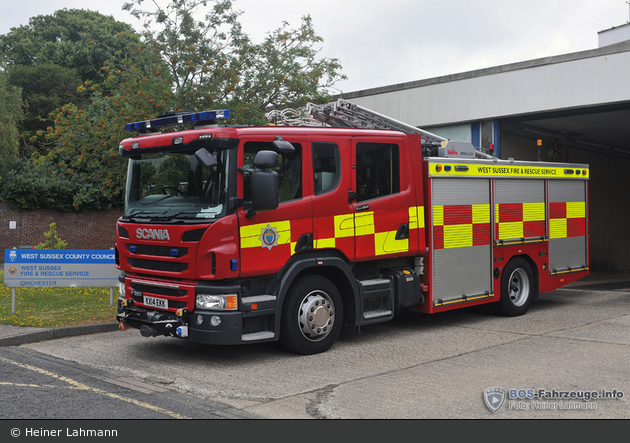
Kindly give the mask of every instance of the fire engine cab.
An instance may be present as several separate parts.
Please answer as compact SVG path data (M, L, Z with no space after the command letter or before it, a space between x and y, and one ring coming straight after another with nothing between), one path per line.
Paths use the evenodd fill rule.
M471 144L451 141L340 99L327 105L309 105L308 110L319 125L219 126L216 121L229 117L229 110L176 114L127 125L127 130L138 134L121 142L119 154L129 160L124 213L117 223L116 264L121 271L117 320L149 337L163 335L209 344L239 344L279 340L287 350L304 355L327 351L337 339L343 324L358 327L391 320L399 311L410 309L429 314L488 303L501 315L522 316L541 292L551 291L588 274L588 165L501 160L475 149ZM161 133L163 127L190 125L191 129Z

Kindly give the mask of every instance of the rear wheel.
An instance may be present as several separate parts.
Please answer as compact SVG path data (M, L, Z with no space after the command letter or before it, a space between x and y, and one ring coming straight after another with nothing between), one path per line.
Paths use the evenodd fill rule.
M517 316L525 314L528 310L537 292L534 276L531 267L527 261L522 258L517 257L510 261L503 271L501 278L501 296L499 301L494 304L494 308L497 313L506 316Z
M281 323L280 340L281 345L288 351L303 355L314 354L326 351L332 346L338 337L342 327L343 315L343 307L341 297L337 288L331 281L321 276L312 275L303 277L296 281L290 289L284 304Z

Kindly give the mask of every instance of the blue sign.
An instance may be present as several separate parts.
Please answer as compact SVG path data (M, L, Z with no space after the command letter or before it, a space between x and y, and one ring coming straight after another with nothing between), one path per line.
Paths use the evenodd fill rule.
M61 250L39 249L5 249L4 272L4 283L6 287L113 287L117 286L120 273L115 266L115 255L114 250Z

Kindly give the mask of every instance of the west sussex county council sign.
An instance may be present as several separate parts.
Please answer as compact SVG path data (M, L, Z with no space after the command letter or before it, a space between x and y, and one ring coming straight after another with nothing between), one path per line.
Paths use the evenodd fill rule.
M115 257L114 250L62 250L40 249L5 249L4 272L4 286L13 288L44 287L117 287L120 273L115 266Z

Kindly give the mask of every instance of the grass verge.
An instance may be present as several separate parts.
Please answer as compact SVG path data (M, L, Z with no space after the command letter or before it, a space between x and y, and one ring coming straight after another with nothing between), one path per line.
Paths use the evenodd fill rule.
M110 307L110 288L76 288L72 287L62 288L16 288L16 313L12 314L12 289L4 286L3 273L0 269L0 324L7 325L44 328L116 322L116 299L118 295L118 289L114 289L114 304Z

